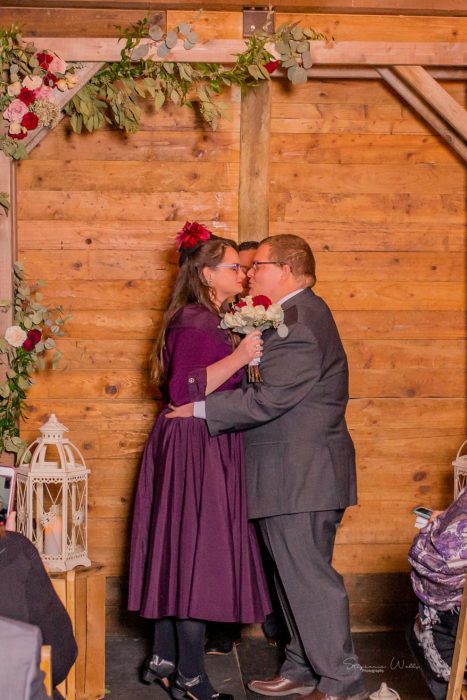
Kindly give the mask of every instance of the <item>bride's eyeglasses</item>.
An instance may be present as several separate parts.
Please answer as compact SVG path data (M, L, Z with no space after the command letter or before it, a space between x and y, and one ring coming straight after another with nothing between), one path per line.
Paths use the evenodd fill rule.
M219 264L215 266L217 270L217 268L223 268L230 269L236 272L240 270L244 273L248 272L248 267L240 264L238 263L233 263L231 264Z

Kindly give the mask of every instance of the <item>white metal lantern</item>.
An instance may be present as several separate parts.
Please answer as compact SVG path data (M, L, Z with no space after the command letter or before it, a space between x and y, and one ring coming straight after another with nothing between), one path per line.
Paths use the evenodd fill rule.
M59 422L53 413L49 419L40 429L42 435L31 444L26 452L31 454L30 462L26 464L24 456L17 470L17 530L30 539L37 548L48 569L59 571L69 570L79 565L91 566L87 553L87 483L89 471L80 452L63 434L69 430Z
M467 444L467 440L465 440L460 447L455 459L452 463L454 467L454 497L457 498L460 493L467 485L467 454L462 455L462 451Z

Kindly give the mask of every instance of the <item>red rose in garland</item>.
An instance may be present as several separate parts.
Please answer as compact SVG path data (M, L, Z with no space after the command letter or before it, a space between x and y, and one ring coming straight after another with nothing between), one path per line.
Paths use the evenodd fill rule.
M274 73L281 64L281 60L272 60L265 64L264 66L268 72L270 74Z
M58 79L53 73L47 72L45 76L43 77L43 81L44 85L45 85L52 88L55 87L55 86L58 81Z
M53 56L52 56L46 52L39 52L36 57L39 63L39 65L43 70L48 71L48 68L53 59Z
M18 95L18 99L22 101L27 106L34 102L36 98L35 95L34 91L31 90L25 87L22 87Z
M247 305L245 301L241 300L237 302L233 305L237 308L242 308L246 306Z
M8 134L9 137L13 139L20 140L26 138L27 134L28 133L23 131L19 133L18 134L10 132Z
M40 342L42 335L40 330L37 329L33 329L27 332L27 338L23 343L22 347L29 352L34 350L35 346Z
M21 124L23 126L29 131L36 129L39 123L38 116L32 112L28 112L28 113L24 115L22 119Z
M253 306L257 306L262 305L266 310L272 303L272 302L267 296L263 295L257 295L252 297L252 302Z
M203 225L196 222L189 222L187 221L181 231L176 235L176 240L179 250L196 247L195 246L202 242L210 239L212 235L210 231Z

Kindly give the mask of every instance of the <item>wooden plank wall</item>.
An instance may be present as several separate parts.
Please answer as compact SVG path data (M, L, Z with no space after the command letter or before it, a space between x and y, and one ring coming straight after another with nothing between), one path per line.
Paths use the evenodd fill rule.
M464 264L465 174L457 158L379 81L314 81L296 89L274 80L270 164L270 233L294 232L306 237L317 254L319 292L333 310L349 356L351 375L349 422L358 450L360 505L348 512L338 537L336 562L348 582L355 627L362 629L401 622L409 606L406 553L414 533L411 507L423 503L441 508L449 502L452 490L451 460L464 436L465 355L464 334L465 292ZM62 371L40 378L31 395L31 411L22 433L29 438L52 409L69 428L92 469L90 488L90 555L105 563L111 577L126 573L131 502L141 449L158 407L147 384L147 359L176 269L172 237L187 217L206 221L222 234L236 236L239 140L239 94L230 94L232 121L224 121L217 133L209 132L190 111L170 108L156 115L146 110L143 131L128 137L109 131L78 138L63 123L18 168L18 231L20 255L30 275L46 279L46 297L71 309L70 336L60 343L65 354ZM278 21L295 19L342 39L456 40L467 35L467 19L315 14L278 16ZM112 35L114 24L137 20L139 11L58 10L21 12L27 34ZM241 13L206 12L197 23L201 37L240 38ZM465 87L451 82L446 87L459 103L465 104ZM194 16L191 12L168 12L168 27ZM109 588L111 605L122 594L119 579L113 578ZM0 11L0 23L16 14L11 8Z

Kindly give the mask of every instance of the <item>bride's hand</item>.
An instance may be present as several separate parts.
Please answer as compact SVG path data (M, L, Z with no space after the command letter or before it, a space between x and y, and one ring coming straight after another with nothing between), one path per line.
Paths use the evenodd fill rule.
M242 365L247 365L251 360L262 357L263 343L260 330L255 330L244 337L234 351Z

